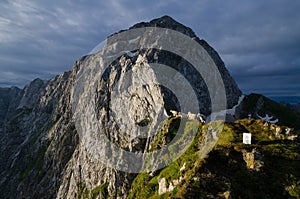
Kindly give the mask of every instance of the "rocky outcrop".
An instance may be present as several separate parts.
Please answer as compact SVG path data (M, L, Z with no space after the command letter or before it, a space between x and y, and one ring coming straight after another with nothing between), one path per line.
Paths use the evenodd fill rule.
M34 107L38 102L40 96L45 89L46 85L47 85L47 81L44 81L40 79L36 79L34 80L26 86L25 87L22 91L22 97L17 108L17 109L26 108L34 108Z
M109 168L91 155L90 151L80 142L74 119L72 102L75 82L81 70L94 64L98 64L103 73L95 90L96 116L101 125L101 129L110 140L119 147L130 152L140 152L147 151L152 139L139 139L135 138L144 128L155 123L158 119L152 112L158 113L163 118L171 110L181 111L176 98L169 89L159 85L150 85L144 84L145 80L150 81L155 81L157 75L148 63L158 63L172 66L192 82L201 102L200 107L202 113L208 115L210 111L208 90L200 76L194 76L191 71L186 69L189 64L179 56L157 49L138 49L130 54L124 54L108 67L101 65L101 52L83 57L75 63L73 69L58 76L46 82L38 79L31 83L22 90L16 88L0 90L1 121L8 121L2 126L0 156L1 161L0 168L0 198L73 198L92 197L96 195L100 197L125 198L136 174L132 174ZM179 31L195 39L209 54L217 66L223 79L226 91L228 107L232 107L237 103L241 92L229 74L217 52L204 41L198 38L192 30L166 16L147 23L142 23L135 25L131 29L142 27L163 27ZM117 82L121 87L131 83L139 85L136 90L127 90L116 98L112 98L114 86ZM129 70L133 71L128 77L123 73ZM121 129L131 129L131 135ZM126 128L117 125L122 121ZM185 96L188 103L189 96Z
M255 149L254 149L250 152L243 150L243 158L246 163L247 168L254 171L260 171L264 164L261 153Z

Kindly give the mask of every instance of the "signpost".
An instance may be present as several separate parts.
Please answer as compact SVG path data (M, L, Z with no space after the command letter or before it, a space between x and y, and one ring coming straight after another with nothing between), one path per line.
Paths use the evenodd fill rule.
M243 133L243 144L251 144L251 135L252 137L251 133Z

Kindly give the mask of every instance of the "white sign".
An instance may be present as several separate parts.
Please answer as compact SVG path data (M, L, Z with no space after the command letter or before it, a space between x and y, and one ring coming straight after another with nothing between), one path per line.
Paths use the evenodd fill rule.
M251 135L252 137L251 133L243 133L243 144L251 144Z

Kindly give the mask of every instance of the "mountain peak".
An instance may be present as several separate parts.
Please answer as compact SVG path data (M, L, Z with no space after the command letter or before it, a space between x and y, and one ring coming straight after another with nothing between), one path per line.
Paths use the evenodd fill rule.
M152 22L167 23L171 23L176 24L176 23L181 25L183 24L181 24L174 19L170 16L166 15L162 16L162 17L151 20L150 23Z
M102 198L106 196L115 197L117 192L123 194L117 198L125 198L129 193L136 172L140 171L148 162L143 163L141 153L150 151L153 142L158 140L159 146L164 146L165 141L159 141L160 137L164 140L169 140L169 135L162 135L156 140L156 132L170 132L177 128L177 118L168 121L170 110L180 112L207 115L211 114L211 103L209 91L203 78L196 70L194 66L182 57L174 53L154 47L147 49L137 49L130 55L126 53L114 61L108 67L102 56L101 52L86 56L75 63L74 70L58 76L47 82L37 79L23 89L20 97L9 117L6 110L2 115L3 121L7 123L4 129L0 123L0 160L1 179L0 199L10 195L10 198L42 198L45 192L50 198L82 198L84 192L90 195L90 190L101 190L95 194ZM195 39L211 57L220 72L226 91L227 104L230 108L237 104L241 92L218 55L206 42ZM131 29L142 27L159 27L178 31L190 37L196 37L192 30L168 16L163 17L134 25ZM135 161L122 155L124 150L131 154L138 154ZM150 171L165 164L158 159L151 166ZM115 149L122 149L121 153L112 150L104 140L112 143ZM165 87L159 78L170 78L170 82ZM114 157L98 157L99 154L113 154ZM90 115L98 121L89 122L86 118ZM210 67L211 63L204 59L202 65ZM165 68L169 68L177 73L167 74ZM83 142L94 140L95 146ZM190 92L194 92L195 100L191 100ZM170 44L175 44L178 40L172 39ZM162 66L159 70L152 63ZM96 123L96 130L89 126ZM167 86L173 84L175 90ZM171 129L164 124L172 124ZM104 162L111 159L116 162ZM8 110L9 106L1 106ZM183 137L186 143L189 142Z
M130 29L146 27L158 27L170 29L183 33L190 37L196 37L196 35L191 28L188 27L182 24L171 17L167 15L162 16L162 17L154 19L149 22L141 22L136 24L129 28Z

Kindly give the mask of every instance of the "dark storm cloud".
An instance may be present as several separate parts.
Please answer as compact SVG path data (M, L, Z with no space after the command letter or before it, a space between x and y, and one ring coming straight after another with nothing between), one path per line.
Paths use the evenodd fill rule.
M206 24L203 26L197 26L200 28L195 32L201 32L201 28L204 29L202 37L215 47L221 55L230 71L244 92L260 92L270 95L299 95L300 87L299 81L300 73L300 24L299 20L300 16L298 10L300 3L295 1L257 1L240 4L235 1L225 1L207 6L203 5L203 12L209 12L214 10L214 14L208 23L201 19L199 23Z
M300 85L298 81L300 77L300 14L298 10L300 6L300 1L287 0L251 1L243 2L235 0L222 1L200 0L187 1L171 0L164 1L116 0L107 1L95 0L84 1L80 0L51 1L31 0L26 1L20 0L1 1L0 8L0 86L8 86L12 85L21 86L37 77L47 79L62 72L70 69L75 60L86 54L109 35L121 29L125 29L137 22L150 20L167 14L184 24L192 28L200 38L207 40L220 54L231 73L245 93L254 92L261 92L268 95L300 95Z

